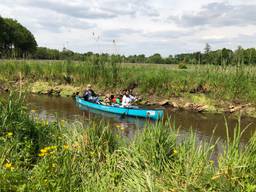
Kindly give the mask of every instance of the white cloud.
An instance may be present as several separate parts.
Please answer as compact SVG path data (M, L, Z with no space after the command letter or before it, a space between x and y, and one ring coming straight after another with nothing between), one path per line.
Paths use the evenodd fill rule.
M132 0L128 1L124 0L75 0L71 1L65 0L0 0L0 14L4 17L10 17L16 19L33 32L39 45L60 49L65 46L75 51L83 52L92 51L113 53L113 50L117 50L121 54L144 54L149 55L158 52L165 56L182 52L202 50L206 42L209 42L213 48L223 48L221 47L235 48L239 45L246 47L251 47L255 46L256 16L256 0L199 0L195 1L185 0ZM116 40L116 45L113 45L113 40Z
M215 27L224 26L240 26L255 25L256 23L256 14L255 10L256 8L256 4L246 5L233 5L228 3L222 2L220 3L211 3L203 6L200 11L184 13L181 17L174 16L170 16L170 20L172 20L179 25L186 27L205 26L217 26Z

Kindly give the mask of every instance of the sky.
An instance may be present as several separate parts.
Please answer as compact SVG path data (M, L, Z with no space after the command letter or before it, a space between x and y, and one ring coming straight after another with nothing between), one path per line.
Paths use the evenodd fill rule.
M144 54L148 56L155 53L159 53L164 56L188 52L203 51L206 43L211 45L212 50L225 47L235 50L240 44L243 48L252 47L256 47L256 0L0 0L0 15L18 20L23 25L29 29L34 35L39 46L47 47L61 50L65 47L71 50L82 53L90 51L101 53L132 55L137 54Z

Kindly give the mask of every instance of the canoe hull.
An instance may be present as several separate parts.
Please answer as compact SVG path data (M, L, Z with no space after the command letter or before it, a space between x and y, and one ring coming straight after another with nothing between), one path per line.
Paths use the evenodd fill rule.
M122 107L108 106L94 103L86 101L81 98L77 96L76 98L76 102L80 104L89 108L91 108L99 110L106 112L113 113L121 115L137 117L148 118L155 120L158 120L162 118L164 113L163 110L158 110L142 109L124 108Z

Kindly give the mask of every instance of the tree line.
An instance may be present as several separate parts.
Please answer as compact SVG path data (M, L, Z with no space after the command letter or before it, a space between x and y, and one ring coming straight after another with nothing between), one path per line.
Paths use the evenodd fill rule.
M101 54L93 53L94 52L80 53L74 52L63 47L63 50L51 49L44 47L37 47L37 43L32 33L28 29L21 25L18 21L8 18L4 18L0 16L0 58L4 59L15 58L19 59L20 58L38 59L45 60L71 60L86 61L93 57L104 59L106 59L113 56L106 53ZM211 46L207 43L204 49L201 53L200 51L192 53L185 53L173 55L169 55L168 57L162 57L158 52L150 56L146 56L143 54L126 56L122 55L115 55L115 58L119 59L119 61L126 63L144 63L167 64L210 64L219 65L256 64L256 48L249 48L245 49L240 46L234 51L230 49L225 48L216 50L211 50Z
M36 52L37 44L37 43L33 35L30 31L15 20L8 18L2 18L0 15L0 58L25 58L31 56Z
M122 55L115 55L121 62L126 63L144 63L167 64L202 64L225 65L231 65L244 64L248 65L251 64L256 65L256 48L251 48L245 49L240 46L234 51L226 48L210 51L212 50L206 50L203 52L185 53L174 55L170 55L167 57L163 57L158 53L152 55L147 57L143 54L126 56ZM33 54L33 59L59 60L63 60L68 59L72 60L85 61L89 60L92 57L96 57L104 59L112 56L106 53L100 54L90 52L84 53L77 53L64 48L62 51L47 48L43 47L38 47L34 55Z

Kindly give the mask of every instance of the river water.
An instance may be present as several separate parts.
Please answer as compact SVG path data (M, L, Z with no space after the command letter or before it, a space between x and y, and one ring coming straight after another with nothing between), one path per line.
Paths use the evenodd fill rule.
M147 122L147 120L130 117L121 118L120 116L95 110L84 108L79 108L73 98L56 97L52 97L39 95L31 95L27 97L27 103L29 104L29 108L41 118L52 120L57 119L55 118L71 121L77 120L81 121L90 119L93 120L99 120L103 119L108 121L115 126L122 127L123 132L125 136L132 137L136 131L141 130ZM180 134L183 138L190 134L191 130L195 133L198 140L209 140L212 136L214 140L218 139L223 142L226 138L225 118L227 121L230 135L233 135L234 129L238 123L238 118L233 116L221 114L199 113L195 112L181 111L173 111L166 109L165 112L165 116L170 119L171 123L175 125L180 130ZM241 117L241 130L246 129L242 137L241 142L245 144L256 130L256 119L247 117ZM156 123L151 121L148 123Z

